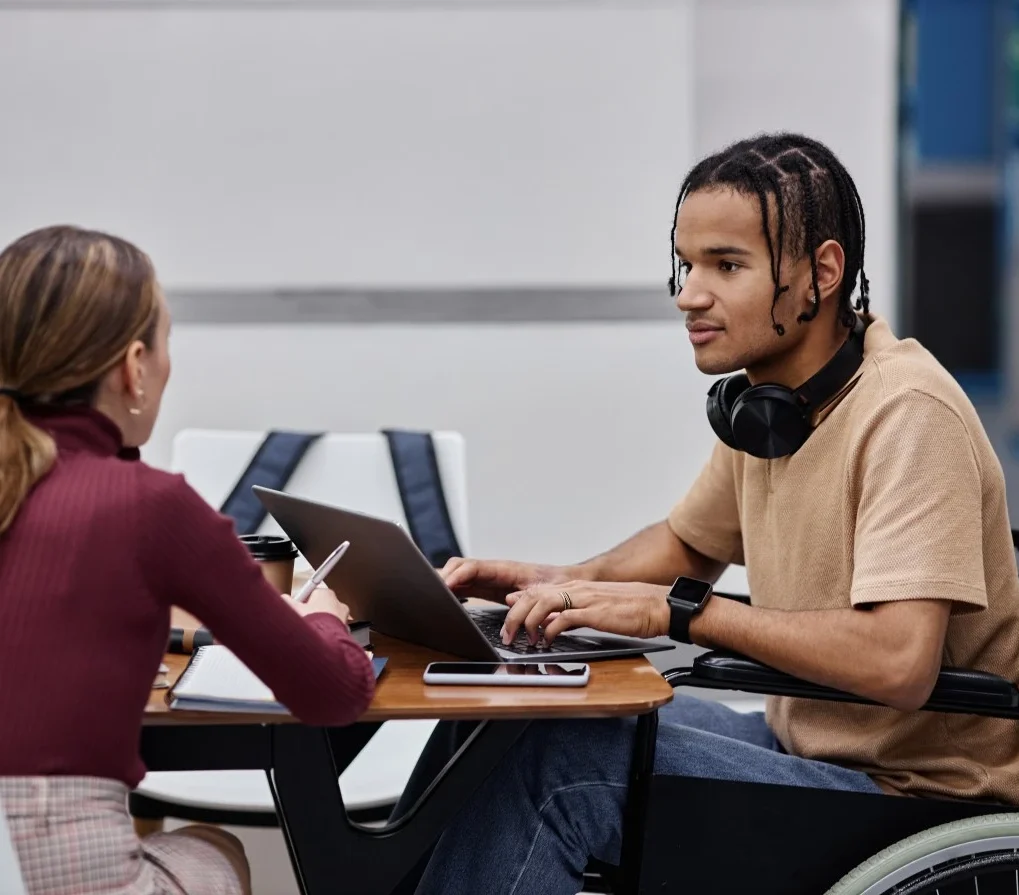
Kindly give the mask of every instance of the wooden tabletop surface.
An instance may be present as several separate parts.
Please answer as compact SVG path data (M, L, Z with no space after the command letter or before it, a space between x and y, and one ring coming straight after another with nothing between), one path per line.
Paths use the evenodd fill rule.
M588 686L578 688L426 685L421 678L428 662L457 658L375 633L371 637L376 656L389 659L386 668L378 682L373 702L361 720L376 721L403 719L509 719L520 718L633 716L651 711L671 700L673 691L653 666L643 657L595 661L590 663L591 672ZM288 716L172 711L166 706L166 689L152 689L145 717L145 724L204 724L285 723L294 721ZM170 668L168 679L172 684L183 670L189 657L168 654L164 660Z

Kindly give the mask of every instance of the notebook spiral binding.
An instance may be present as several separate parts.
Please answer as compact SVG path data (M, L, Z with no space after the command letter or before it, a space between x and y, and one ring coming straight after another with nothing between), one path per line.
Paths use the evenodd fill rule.
M168 705L172 706L173 699L175 698L175 692L178 686L187 682L194 672L202 653L209 647L201 646L193 652L184 670L173 686L168 689L165 698Z

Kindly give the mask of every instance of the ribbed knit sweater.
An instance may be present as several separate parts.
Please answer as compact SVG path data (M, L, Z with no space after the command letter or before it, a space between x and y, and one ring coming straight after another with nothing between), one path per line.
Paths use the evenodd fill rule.
M82 408L31 411L28 418L55 437L59 456L53 469L33 488L0 545L0 775L86 775L117 779L133 787L146 772L138 752L143 712L167 642L172 604L198 616L302 721L326 726L352 723L367 708L375 685L369 659L338 619L326 613L300 617L269 584L237 538L231 521L208 506L182 478L144 465L135 450L123 450L119 427L96 410Z

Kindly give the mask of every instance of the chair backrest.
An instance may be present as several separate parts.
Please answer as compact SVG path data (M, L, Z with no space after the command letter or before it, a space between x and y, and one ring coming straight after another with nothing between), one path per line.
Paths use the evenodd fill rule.
M407 525L386 439L382 433L326 434L310 447L285 488L289 493L377 516ZM192 487L209 503L218 508L226 498L265 437L264 431L184 429L174 438L171 464L173 471L183 473ZM453 527L462 550L469 555L465 443L460 433L441 431L433 434L437 462ZM271 517L267 517L258 531L265 534L278 534L282 531Z
M5 895L27 895L27 890L24 883L19 863L2 806L0 804L0 891Z

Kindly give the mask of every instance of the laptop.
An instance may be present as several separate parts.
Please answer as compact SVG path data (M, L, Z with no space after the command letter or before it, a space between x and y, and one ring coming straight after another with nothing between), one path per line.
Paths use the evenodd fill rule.
M511 645L502 644L500 633L507 606L466 607L448 587L405 530L391 521L335 507L254 485L256 496L309 562L316 567L344 540L351 542L343 558L325 580L357 618L369 620L374 631L473 661L529 661L540 660L584 661L625 656L636 656L672 648L671 644L606 634L582 627L556 637L550 644L530 645L523 627Z

